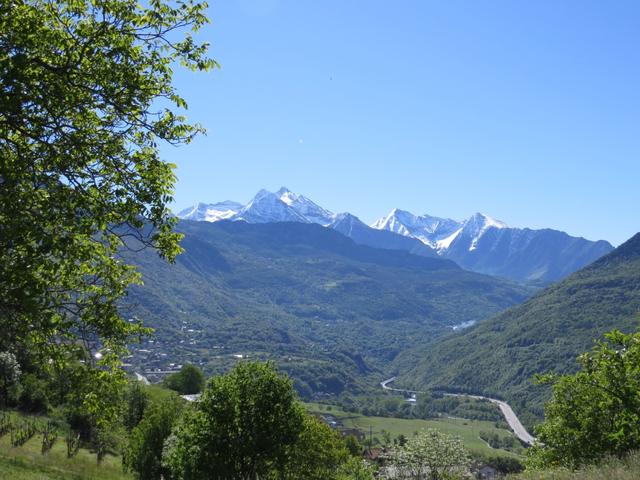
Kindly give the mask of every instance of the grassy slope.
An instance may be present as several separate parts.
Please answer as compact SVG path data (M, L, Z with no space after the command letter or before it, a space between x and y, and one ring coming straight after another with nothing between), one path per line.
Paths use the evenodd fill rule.
M612 480L636 480L640 478L640 454L636 452L632 454L626 459L618 459L614 458L603 461L600 465L587 466L575 471L568 470L563 468L538 471L529 471L516 475L509 476L507 480Z
M341 420L346 428L356 428L368 434L371 426L373 438L382 439L382 430L389 432L393 438L401 434L410 437L416 432L424 428L435 428L448 434L460 437L465 445L470 451L490 456L517 456L509 451L492 448L479 437L479 431L485 431L491 433L497 433L500 437L513 436L510 431L500 428L496 428L494 422L449 418L425 420L417 419L404 419L388 417L374 417L345 412L333 405L329 411L326 404L306 403L308 410L313 413L329 414Z
M107 455L100 466L97 465L95 454L82 447L72 459L67 458L66 445L63 434L59 432L59 435L51 450L43 456L41 452L41 434L37 434L20 447L12 447L10 441L10 433L0 437L0 480L86 480L90 479L101 480L131 480L134 476L123 473L121 456ZM176 393L158 385L152 385L145 388L152 402L176 396ZM21 416L23 415L12 411L11 415Z
M530 379L536 373L551 371L562 373L575 371L577 365L574 359L593 345L593 339L614 328L630 331L637 329L640 306L640 233L616 250L561 282L546 289L526 302L442 342L432 349L417 350L397 361L396 367L401 374L398 384L438 387L503 396L514 406L517 413L542 413L542 403L547 391L531 384ZM534 417L530 415L525 420L534 421Z
M36 435L21 447L11 447L9 434L0 438L0 480L93 480L131 480L133 476L123 473L120 457L116 457L108 455L99 467L96 463L96 455L82 448L74 458L68 459L66 455L66 445L63 438L58 438L52 449L45 455L41 455L41 435Z

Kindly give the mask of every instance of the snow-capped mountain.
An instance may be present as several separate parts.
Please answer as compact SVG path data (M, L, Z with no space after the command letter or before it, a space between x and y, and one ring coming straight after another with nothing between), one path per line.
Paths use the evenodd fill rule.
M254 198L244 205L237 202L229 201L213 204L200 203L193 207L187 208L178 213L179 219L214 222L221 220L244 221L251 223L290 222L315 223L325 226L329 225L335 217L333 213L319 206L306 197L290 191L285 186L274 193L263 189L258 192Z
M478 241L490 228L509 228L505 223L480 213L475 214L465 221L459 222L451 219L432 216L427 214L423 215L415 215L410 212L394 208L387 216L381 218L372 224L372 228L391 231L401 235L416 238L432 248L436 249L441 254L447 250L455 240L464 238L468 240L470 250L475 249Z
M435 217L428 215L417 216L407 211L397 209L393 209L387 216L380 219L370 226L373 228L392 231L401 235L416 238L435 249L439 248L437 243L449 237L455 232L461 228L462 223L451 219Z
M501 276L521 281L531 281L545 283L558 280L592 262L613 249L612 245L605 241L594 242L582 238L572 237L563 232L549 229L537 230L513 228L502 222L480 213L476 213L466 220L461 222L427 215L417 216L405 211L395 209L390 214L374 223L372 227L396 232L403 235L415 238L434 248L441 257L453 260L464 268L482 273Z
M306 219L312 223L316 223L327 227L334 220L335 214L319 206L307 198L301 195L292 192L285 187L283 187L275 194L279 196L280 200L286 204Z
M292 222L316 224L336 230L360 244L378 248L402 250L423 256L438 256L454 261L467 270L510 278L515 280L545 283L558 280L592 262L614 248L606 241L595 242L570 236L563 232L548 229L538 230L511 228L506 224L481 213L477 213L462 221L428 215L415 215L407 211L396 209L369 226L349 213L335 214L321 207L309 199L283 187L276 192L262 190L245 205L230 201L212 204L199 204L181 211L177 216L182 219L214 222L222 220L243 221L250 223Z
M234 221L241 220L251 223L293 222L313 223L294 208L286 203L281 199L281 195L264 190L260 190L257 195L234 216L229 218Z
M224 201L219 203L211 204L200 203L195 206L187 208L179 212L177 216L182 219L213 222L230 218L237 214L242 208L242 204L231 201Z
M356 243L373 247L395 250L404 250L417 255L432 257L437 257L436 253L432 248L415 238L400 235L390 231L374 229L370 227L353 215L346 213L342 213L335 216L334 220L329 227L352 239Z
M348 213L335 214L328 210L321 207L306 197L283 187L276 192L261 190L250 202L243 206L235 202L224 202L220 204L200 204L182 211L178 214L179 218L187 220L206 221L215 222L220 220L243 221L250 223L294 222L318 224L338 231L351 239L356 243L363 245L394 250L404 250L420 256L437 257L435 251L428 245L414 238L389 231L371 228L356 217ZM220 212L222 209L221 205L233 206L225 211L224 217Z

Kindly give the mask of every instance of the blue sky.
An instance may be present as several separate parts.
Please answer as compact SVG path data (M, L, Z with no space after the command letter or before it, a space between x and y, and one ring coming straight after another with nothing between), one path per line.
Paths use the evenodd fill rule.
M223 67L207 74L179 72L174 80L189 103L188 119L204 124L209 133L185 147L163 147L163 157L178 164L175 211L200 201L236 200L245 203L261 188L275 190L284 185L334 211L349 211L369 223L395 207L463 220L477 210L516 226L556 228L591 239L606 239L618 245L640 229L640 1L491 0L443 1L410 0L210 0L211 23L197 38L211 42L211 53Z

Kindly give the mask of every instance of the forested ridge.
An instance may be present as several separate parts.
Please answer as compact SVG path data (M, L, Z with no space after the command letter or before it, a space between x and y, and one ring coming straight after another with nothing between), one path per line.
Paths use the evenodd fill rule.
M582 352L590 349L595 339L600 339L604 333L614 328L629 332L635 330L639 322L640 302L640 234L637 234L612 252L562 281L543 290L525 302L469 329L452 336L427 349L418 349L400 356L396 364L401 379L408 385L474 392L500 396L510 401L516 410L529 415L525 417L530 425L542 417L542 406L549 393L548 388L532 384L533 376L540 372L572 373L578 369L576 357Z

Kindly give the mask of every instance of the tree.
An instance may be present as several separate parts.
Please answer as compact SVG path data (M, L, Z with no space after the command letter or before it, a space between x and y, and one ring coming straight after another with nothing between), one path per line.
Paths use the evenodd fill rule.
M545 407L545 421L535 429L540 443L532 449L528 465L534 467L561 465L573 468L586 463L592 463L608 455L621 456L640 447L640 333L628 334L615 330L605 335L605 341L598 342L591 351L577 358L582 369L574 375L555 376L551 375L541 376L539 381L553 384L552 398Z
M354 435L350 434L345 437L344 440L345 445L350 454L355 457L361 457L363 452L363 448L359 441Z
M172 430L182 410L182 401L174 397L169 397L152 404L148 408L139 424L131 432L123 456L123 464L125 469L132 472L137 479L158 480L169 478L169 472L162 464L162 457L163 447Z
M374 472L373 468L366 464L365 461L360 458L352 457L339 467L337 473L336 480L374 480Z
M339 468L349 460L350 454L338 433L313 416L305 415L303 423L303 427L296 441L287 449L284 467L278 472L273 472L273 480L297 480L303 478L307 480L336 480Z
M11 390L17 383L21 374L21 369L15 355L10 352L0 352L0 407L5 407L8 402Z
M179 372L169 375L163 383L166 387L184 395L196 394L201 392L204 386L205 380L203 372L197 366L190 364L185 364Z
M398 448L393 457L393 464L401 478L416 479L428 479L436 480L447 478L456 472L462 473L468 468L470 457L459 438L450 436L435 429L424 429L409 439L403 447Z
M118 439L117 430L121 427L120 420L124 403L124 394L119 381L115 382L111 380L112 375L111 371L92 368L85 368L86 363L72 362L66 370L70 375L69 382L72 387L66 393L63 404L66 420L72 430L80 435L81 440L91 445L97 456L99 464L109 450L115 447Z
M66 351L81 343L88 352L103 348L100 361L89 355L87 367L98 365L112 374L96 376L96 381L124 381L117 367L128 342L149 331L139 324L122 320L117 307L129 284L140 281L139 275L116 254L123 248L155 247L161 256L171 261L179 252L179 235L172 230L176 221L168 209L175 179L172 165L159 158L158 143L163 141L176 145L187 143L203 129L189 124L173 110L187 107L172 85L173 65L182 64L193 70L205 70L217 64L205 56L207 45L198 45L190 35L208 21L204 14L206 4L188 0L139 2L135 0L9 0L0 3L0 331L0 351L11 349L18 355L29 355L45 366L60 367L67 359ZM88 398L96 413L103 409L99 397Z
M274 469L284 470L288 448L296 442L304 424L304 410L296 400L291 380L277 374L270 364L245 362L238 364L230 373L212 378L194 408L187 411L174 430L165 447L164 462L174 477L183 480L197 480L203 478L214 480L264 478Z
M138 425L144 416L145 411L149 403L149 396L139 381L133 381L130 384L125 394L125 400L123 420L124 425L127 430L130 431Z

